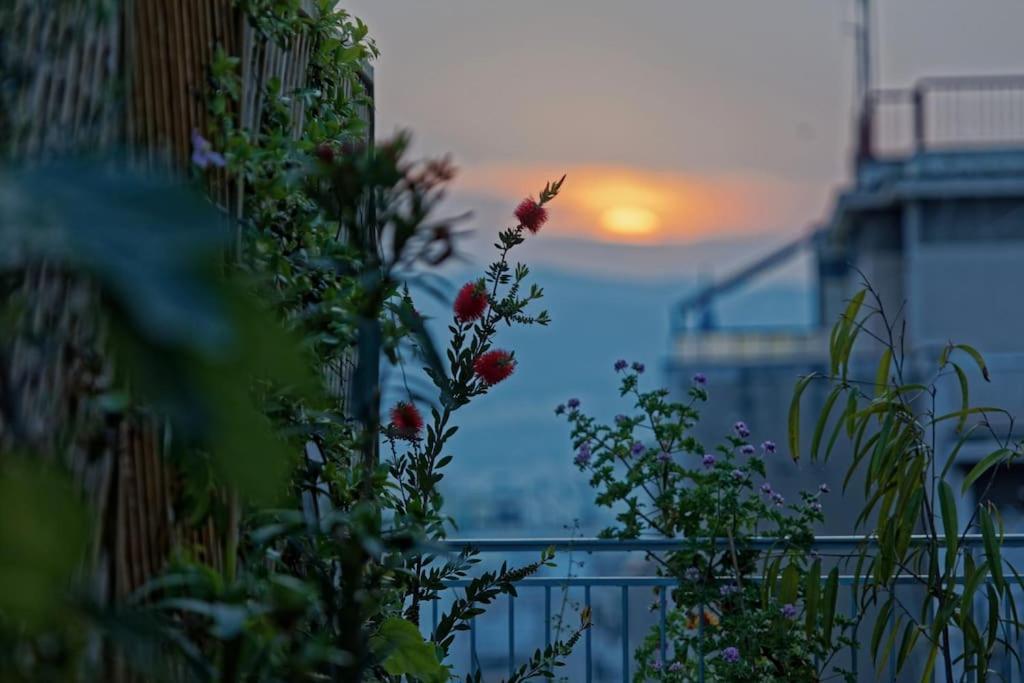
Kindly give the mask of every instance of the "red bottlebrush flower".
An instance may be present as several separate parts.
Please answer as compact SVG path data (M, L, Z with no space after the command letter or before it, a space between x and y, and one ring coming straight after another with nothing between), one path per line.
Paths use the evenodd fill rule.
M419 433L423 426L423 419L419 411L414 404L406 402L399 402L391 409L391 426L396 435L400 438L412 440L417 438Z
M504 380L512 374L517 363L510 352L502 350L493 350L479 356L474 363L475 374L488 385L494 385Z
M483 281L465 283L458 293L455 299L453 308L457 322L464 323L479 319L483 315L489 301Z
M327 143L320 143L315 150L315 155L322 161L327 164L331 164L334 162L335 154L334 147Z
M547 220L547 210L530 198L526 198L519 204L514 213L521 225L531 231L531 233L537 233Z

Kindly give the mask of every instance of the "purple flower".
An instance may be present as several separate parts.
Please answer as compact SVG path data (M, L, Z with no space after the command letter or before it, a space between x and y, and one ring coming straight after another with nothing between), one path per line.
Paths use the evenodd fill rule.
M774 502L776 506L781 507L784 505L785 501L784 497L780 493L774 492L771 496L772 501Z
M646 449L644 445L640 442L635 442L632 446L630 451L632 456L637 457L643 454Z
M788 619L795 619L798 613L796 606L792 604L786 604L781 608L781 612L782 616Z
M706 469L710 469L714 467L716 460L714 456L710 454L705 454L702 459L702 464Z
M615 362L614 366L615 372L619 372L627 368L628 364L626 360L620 359Z
M223 155L213 150L211 143L200 134L198 130L193 129L191 137L192 147L193 148L191 160L194 165L202 169L205 169L212 165L219 168L226 166L226 161Z
M667 452L663 450L658 453L657 457L658 461L665 463L671 461L671 455Z
M579 399L575 398L570 398L567 402L568 407L573 410L577 409L580 405Z
M739 588L734 584L726 584L719 587L720 596L727 597L739 592Z
M753 446L749 444L746 444L741 447L741 453L748 456L754 454L755 450Z
M614 420L617 425L621 425L628 421L627 416L620 414L615 416Z
M581 445L575 457L574 463L579 466L584 466L589 464L592 455L589 441L584 441Z
M817 501L812 501L809 506L812 511L818 512L822 512L822 504Z
M644 372L645 368L644 364L639 362L632 362L632 368L636 373L641 374Z
M686 569L684 573L684 578L688 581L692 582L696 582L700 580L701 576L700 572L697 567L691 566Z
M698 386L706 386L707 382L707 378L705 374L698 372L692 378L693 383Z
M770 440L765 440L761 445L762 452L768 455L776 453L776 444Z
M682 670L683 666L681 662L676 661L672 663L669 667L669 672L677 672Z
M739 649L733 646L723 648L722 655L725 662L732 663L737 663L740 659L740 654Z
M773 492L771 485L767 482L764 482L760 487L761 492L766 495L771 495Z
M818 488L820 493L826 494L830 492L830 487L825 483L821 483Z
M657 672L661 671L662 667L661 661L658 659L654 659L651 663L651 667L653 671Z
M735 468L732 472L732 476L735 480L740 481L744 480L746 477L745 473L741 470Z
M750 432L748 427L744 421L738 421L734 424L733 428L737 435L741 438L746 438L750 436Z
M563 404L559 404L555 409L554 411L556 415L560 415L564 414L566 410L566 406Z

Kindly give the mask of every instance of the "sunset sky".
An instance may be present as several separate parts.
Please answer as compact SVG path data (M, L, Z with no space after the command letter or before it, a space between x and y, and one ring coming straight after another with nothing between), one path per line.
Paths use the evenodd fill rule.
M418 154L451 154L461 171L452 207L474 209L477 227L503 221L512 202L566 172L569 177L548 230L549 238L657 245L759 235L768 239L796 234L824 216L834 188L846 180L853 81L853 0L429 0L354 0L343 5L367 21L383 55L377 64L378 131L383 136L401 127L414 131ZM885 86L905 85L925 75L1024 71L1023 3L1018 0L897 0L876 3L877 76Z
M572 395L606 420L621 410L612 366L617 357L647 363L650 382L663 382L670 341L670 312L681 297L824 219L836 188L848 182L853 80L852 0L353 0L344 6L367 21L383 54L376 65L379 137L404 127L414 131L417 155L450 155L461 170L449 211L472 210L475 233L464 247L471 267L445 274L454 288L478 274L498 228L509 225L516 202L564 173L569 177L544 229L516 252L545 288L544 306L552 315L548 329L501 330L500 344L515 351L518 365L515 375L493 395L464 409L451 449L459 454L446 481L446 501L467 534L563 535L562 525L592 512L585 482L575 470L565 428L551 410ZM880 82L902 87L925 75L1024 72L1024 3L1020 0L884 0L876 17ZM807 257L716 303L715 317L722 326L807 326L814 319ZM548 491L541 526L466 531L466 523L497 500L539 499ZM450 303L422 297L443 339Z

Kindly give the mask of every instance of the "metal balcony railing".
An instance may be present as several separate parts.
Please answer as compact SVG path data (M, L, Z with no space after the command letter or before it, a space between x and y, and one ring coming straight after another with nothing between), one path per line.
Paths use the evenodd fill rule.
M504 615L485 614L480 621L505 619L505 625L490 623L505 634L502 643L493 638L481 643L481 625L473 621L463 643L459 661L451 662L454 672L465 674L481 670L480 651L482 646L506 661L510 674L533 650L552 643L553 591L582 591L582 606L593 609L597 591L619 593L613 600L601 603L605 609L617 601L617 616L606 609L594 610L595 625L618 622L617 635L611 638L597 635L594 628L586 630L582 643L582 666L575 652L573 656L585 682L618 680L630 682L633 666L633 650L637 643L631 637L631 590L674 586L677 579L650 575L634 576L543 576L526 578L519 585L519 596L506 596ZM474 547L484 560L490 557L504 561L511 556L535 557L546 548L554 548L561 558L567 553L660 554L693 546L686 540L663 539L620 540L590 538L462 539L445 541L446 548L453 552ZM813 547L825 558L830 558L840 566L864 541L864 536L818 536ZM529 599L530 593L541 593L543 626L524 643L517 625L517 602ZM667 591L661 590L656 605L657 614L647 626L658 625L660 662L668 662L669 649L666 634L666 620L668 612ZM840 586L845 587L848 597L840 596L839 603L851 618L856 617L858 607L852 587L856 579L850 574L840 574ZM853 648L845 665L863 681L878 681L870 667L866 670L858 649ZM1012 656L1007 652L1001 659L1001 681L1024 681L1021 670L1015 673ZM599 673L595 667L595 652L599 652L606 664L611 650L616 650L621 661L618 671L609 671L607 666ZM1003 549L1024 549L1024 534L1005 534ZM963 542L974 553L981 554L983 542L980 535L966 535ZM779 547L779 539L753 539L750 546L764 550ZM902 574L897 580L898 585L910 587L920 585L914 577ZM886 674L889 681L896 682L894 647ZM431 629L436 628L441 608L435 600L432 611ZM465 588L471 579L450 582L450 588ZM698 683L704 683L703 665L700 661ZM568 680L579 681L581 675L568 672ZM920 544L925 537L915 536L911 542ZM1004 604L1005 618L1010 618L1009 606ZM938 681L938 666L931 680ZM601 642L602 637L612 642Z
M984 149L1011 146L1024 147L1024 75L991 75L987 76L926 78L919 81L911 89L874 89L867 94L860 113L857 150L858 161L893 158L924 151Z

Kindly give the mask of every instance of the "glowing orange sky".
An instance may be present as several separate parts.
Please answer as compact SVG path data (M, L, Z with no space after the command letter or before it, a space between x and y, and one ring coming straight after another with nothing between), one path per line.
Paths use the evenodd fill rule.
M782 231L795 231L806 226L813 217L806 186L754 175L703 176L610 165L576 165L565 168L507 165L464 168L457 183L460 195L483 196L510 203L525 195L534 195L549 179L556 179L564 172L568 176L562 192L551 208L552 219L545 230L556 236L596 239L601 241L640 244L679 243L715 237Z

